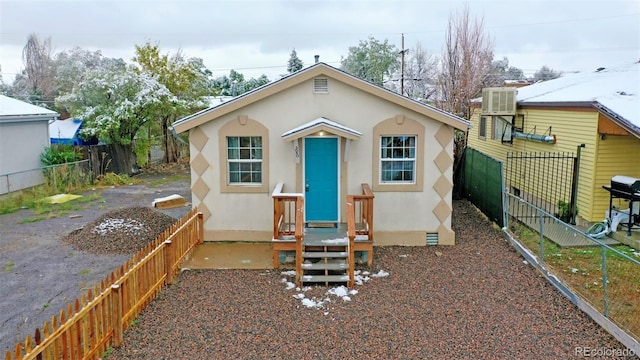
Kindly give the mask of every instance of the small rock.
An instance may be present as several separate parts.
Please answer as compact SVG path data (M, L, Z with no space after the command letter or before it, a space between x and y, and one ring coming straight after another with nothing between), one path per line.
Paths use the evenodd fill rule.
M439 251L437 251L436 250L435 255L439 257L443 255L443 253Z

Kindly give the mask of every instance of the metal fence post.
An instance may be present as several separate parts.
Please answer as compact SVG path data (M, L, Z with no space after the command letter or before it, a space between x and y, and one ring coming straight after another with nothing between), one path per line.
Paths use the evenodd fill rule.
M608 306L607 283L607 278L606 255L606 248L603 246L601 246L602 256L602 267L603 295L603 309L604 309L603 313L605 317L608 317Z
M540 259L541 263L544 263L544 236L543 229L544 227L543 222L544 220L543 215L540 209L537 210L537 211L539 218L539 224L540 244Z
M56 166L53 166L52 169L52 173L54 185L54 189L57 191L58 188L57 187L56 170Z

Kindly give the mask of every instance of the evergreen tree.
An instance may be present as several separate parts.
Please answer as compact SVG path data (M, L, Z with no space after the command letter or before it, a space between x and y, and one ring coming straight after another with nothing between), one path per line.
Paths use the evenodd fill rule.
M304 64L303 63L299 58L295 49L293 49L290 55L290 57L288 61L287 69L288 73L293 73L303 68Z

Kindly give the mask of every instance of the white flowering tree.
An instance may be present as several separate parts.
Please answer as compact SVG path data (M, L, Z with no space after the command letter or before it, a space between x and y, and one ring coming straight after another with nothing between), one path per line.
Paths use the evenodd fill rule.
M135 172L135 158L133 150L133 142L142 127L172 106L176 99L155 77L143 72L134 71L133 67L122 65L96 68L68 94L61 96L56 99L58 105L67 108L73 116L85 120L80 136L91 137L97 137L103 142L114 145L120 154L118 158L131 163L115 167L119 169L131 169L131 173Z

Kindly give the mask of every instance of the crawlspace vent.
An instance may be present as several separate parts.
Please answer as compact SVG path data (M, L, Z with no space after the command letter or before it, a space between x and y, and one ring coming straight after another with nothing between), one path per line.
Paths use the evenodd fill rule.
M426 244L429 245L438 245L438 233L426 233Z

